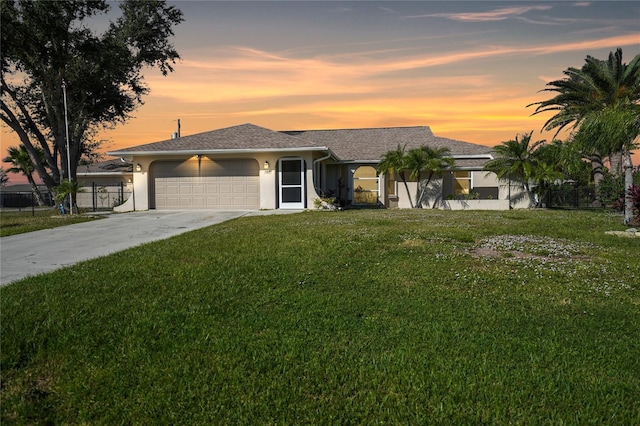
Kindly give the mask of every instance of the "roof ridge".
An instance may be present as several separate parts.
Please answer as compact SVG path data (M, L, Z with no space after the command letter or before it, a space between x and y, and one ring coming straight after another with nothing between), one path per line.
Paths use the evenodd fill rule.
M376 130L399 129L411 129L422 128L431 130L430 125L417 125L413 126L391 126L373 127L351 128L343 128L321 129L299 129L281 130L282 133L294 132L298 133L303 132L319 132L342 131L346 131L369 130Z
M189 137L196 136L228 129L244 127L253 126L251 127L256 127L268 130L272 130L265 127L259 126L249 122L240 124L228 126L217 129L209 130L201 132L186 135L182 135L177 138L178 139ZM172 138L168 139L157 142L163 142L174 139ZM156 142L151 142L154 143Z

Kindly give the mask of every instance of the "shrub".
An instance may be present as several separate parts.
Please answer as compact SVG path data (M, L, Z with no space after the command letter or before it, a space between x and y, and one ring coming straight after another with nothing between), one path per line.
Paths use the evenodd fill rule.
M599 189L599 198L604 205L617 211L623 211L624 207L625 193L625 180L624 175L620 175L616 176L606 172L603 179L600 184ZM633 175L633 185L640 186L640 172L635 172Z
M339 206L335 197L319 197L321 198L316 198L314 201L314 207L319 210L337 210Z
M630 199L632 203L633 214L633 218L631 220L630 224L636 226L640 225L640 186L633 184L629 189L627 195L628 199Z

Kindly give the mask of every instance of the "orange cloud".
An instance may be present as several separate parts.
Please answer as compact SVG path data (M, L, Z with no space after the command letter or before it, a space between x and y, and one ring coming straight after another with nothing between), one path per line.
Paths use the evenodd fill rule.
M381 59L356 53L347 58L342 55L301 58L244 47L227 48L211 52L211 60L185 59L176 69L176 73L167 79L153 73L147 80L153 89L153 96L164 97L187 103L222 102L234 102L264 98L276 98L297 96L360 95L386 91L398 90L407 85L402 77L393 74L456 63L468 63L478 59L495 58L511 55L543 55L572 51L638 44L639 33L621 36L558 44L524 47L512 47L496 46L470 51L463 51L441 54L423 54ZM472 85L474 80L487 82L487 76L470 76L460 79L432 80L411 76L411 84L430 84L434 87Z

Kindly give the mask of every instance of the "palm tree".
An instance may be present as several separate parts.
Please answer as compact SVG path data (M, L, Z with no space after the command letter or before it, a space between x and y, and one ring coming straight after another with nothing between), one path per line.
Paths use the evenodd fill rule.
M431 181L434 174L440 172L446 168L453 166L454 162L453 158L449 156L450 150L444 147L438 148L432 148L428 146L423 146L410 150L406 156L406 163L405 165L410 172L410 179L417 181L415 208L422 208L422 200ZM421 181L420 177L423 172L429 172L426 181ZM434 207L437 200L437 196L434 202Z
M405 171L405 150L406 146L400 146L399 144L395 150L391 150L384 154L381 161L378 166L378 173L386 175L390 175L397 173L404 185L412 208L414 207L408 186Z
M422 199L431 180L434 174L454 164L454 159L448 155L450 151L448 148L433 148L426 146L412 149L407 152L405 151L406 147L398 145L397 149L386 152L378 166L378 173L385 174L397 173L404 185L411 208L422 208ZM407 183L407 171L409 174L408 178L417 182L416 197L415 204ZM420 179L422 172L429 172L426 182Z
M45 204L41 193L34 179L33 174L35 170L34 162L29 153L24 145L20 145L19 147L11 147L7 150L9 155L2 160L4 162L13 164L7 171L13 173L20 173L26 176L34 194L35 194L37 203L41 206ZM44 151L41 149L37 149L39 157L37 161L44 164Z
M79 185L78 180L72 181L65 179L61 184L53 188L56 195L55 199L58 204L64 202L68 197L69 201L69 212L73 213L74 205L77 210L77 205L72 201L77 199L76 194L85 191Z
M0 186L5 186L9 179L9 178L3 167L0 167Z
M615 52L610 52L608 60L600 60L590 56L586 57L585 63L581 69L571 67L564 71L566 78L548 83L544 91L556 92L558 94L550 99L528 105L529 106L537 105L534 115L545 112L557 112L542 126L546 130L557 129L556 136L563 128L570 128L577 131L589 117L609 108L629 110L637 116L640 99L640 53L627 65L622 62L622 51L619 47ZM583 148L583 155L591 160L596 186L602 178L602 158L608 156L613 173L619 172L619 168L614 164L622 159L624 144L601 140L599 144L586 144Z
M631 152L638 147L636 141L640 133L640 113L639 108L632 108L636 105L626 108L616 105L587 115L579 129L574 136L574 140L580 145L594 150L599 149L610 155L614 152L621 151L621 168L624 172L625 178L624 190L629 191L633 183L633 164L631 158ZM633 219L633 207L631 199L627 196L625 204L625 225ZM619 170L615 170L615 174L619 175Z
M499 179L506 179L521 182L527 194L531 196L531 183L534 181L535 169L539 161L534 153L540 146L544 145L545 141L541 140L531 143L531 139L533 132L532 130L529 134L516 135L515 139L504 141L499 145L495 146L493 150L497 157L485 164L484 170L495 173Z
M563 152L562 145L555 141L550 144L541 144L532 154L534 161L534 165L531 180L536 186L535 191L538 197L536 206L540 206L545 197L553 184L565 179L564 169Z

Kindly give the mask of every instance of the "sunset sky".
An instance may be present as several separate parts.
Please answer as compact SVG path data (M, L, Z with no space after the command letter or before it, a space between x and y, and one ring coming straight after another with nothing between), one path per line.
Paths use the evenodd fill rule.
M436 135L492 146L523 132L535 131L534 139L549 139L552 135L539 133L549 114L531 117L533 110L525 105L548 98L554 93L538 93L549 81L563 77L562 71L571 66L580 68L587 54L603 60L619 46L627 63L640 52L640 2L571 2L484 1L344 2L339 1L253 2L180 1L171 3L183 11L185 20L176 30L174 43L182 59L167 78L154 71L144 73L152 92L130 122L102 135L111 140L104 148L108 150L168 139L175 130L177 118L181 118L182 136L249 122L276 130L376 127L385 126L429 125ZM18 141L5 127L2 134L3 157L8 146Z

